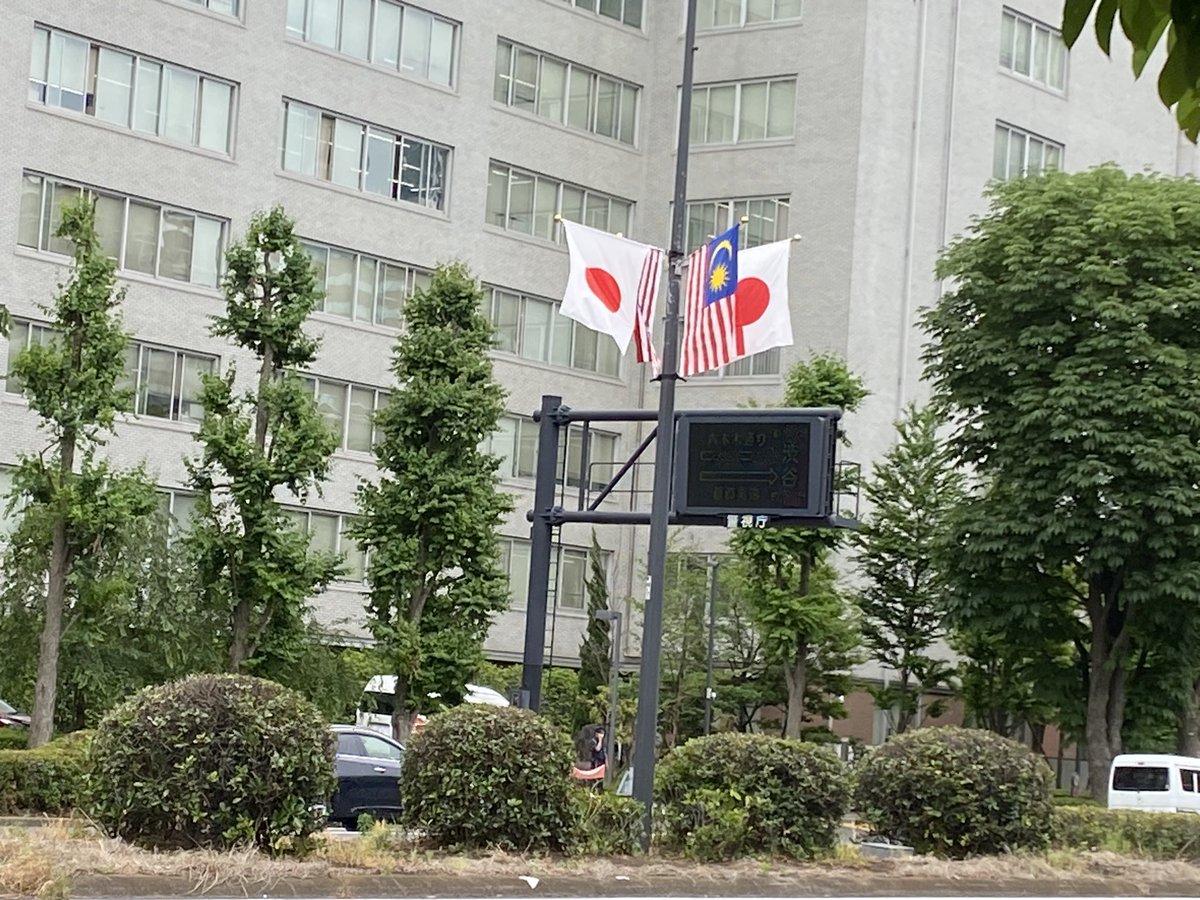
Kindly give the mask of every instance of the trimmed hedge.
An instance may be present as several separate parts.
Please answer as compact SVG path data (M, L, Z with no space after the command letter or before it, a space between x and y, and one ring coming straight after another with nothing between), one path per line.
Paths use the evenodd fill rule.
M633 855L641 852L644 806L636 800L604 791L596 791L580 787L573 790L577 806L577 822L570 849L575 854L600 856Z
M303 852L309 848L311 835L323 828L323 815L317 807L326 804L334 790L334 738L319 710L296 692L262 679L231 675L197 675L163 686L146 688L108 713L99 725L90 749L89 791L94 813L110 834L149 847L226 848L248 844L274 852Z
M723 733L691 740L670 752L658 766L656 784L659 835L664 848L704 860L727 859L760 852L806 858L831 849L849 797L849 772L832 751L819 745L753 734Z
M877 832L910 845L919 853L933 853L959 859L974 854L995 854L1021 848L1038 849L1048 845L1054 808L1051 796L1053 774L1043 759L1022 745L988 731L948 727L916 730L895 736L869 754L859 769L856 804L860 814Z
M0 815L32 814L67 815L82 805L85 794L84 760L83 753L52 744L33 750L0 750Z
M570 739L546 720L523 709L462 705L431 717L422 732L410 740L399 782L404 824L424 831L432 845L451 848L499 848L518 851L567 850L573 843L579 815L569 778L573 756Z
M1071 850L1103 850L1125 854L1134 854L1161 860L1200 861L1200 817L1194 814L1151 812L1076 806L1057 808L1054 813L1052 839L1055 846Z
M0 729L0 750L13 750L26 749L28 741L29 729L20 727L7 726Z

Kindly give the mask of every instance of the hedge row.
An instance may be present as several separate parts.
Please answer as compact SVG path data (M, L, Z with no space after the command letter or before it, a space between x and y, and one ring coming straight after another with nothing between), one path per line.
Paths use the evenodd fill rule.
M1156 859L1200 861L1200 817L1193 814L1132 811L1078 806L1056 808L1053 820L1053 842L1055 846L1073 851L1099 850L1138 855Z
M0 815L38 814L65 815L85 805L85 755L90 732L67 736L36 750L0 750Z

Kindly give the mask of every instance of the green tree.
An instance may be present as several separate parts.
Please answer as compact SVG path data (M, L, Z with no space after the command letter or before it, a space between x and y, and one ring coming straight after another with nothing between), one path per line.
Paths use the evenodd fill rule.
M766 529L739 529L729 543L745 566L748 594L768 658L782 667L788 698L783 737L799 738L804 717L810 667L828 647L843 645L850 615L841 594L834 589L813 591L813 567L844 541L844 535L836 530ZM783 405L787 407L836 407L852 413L868 395L864 383L837 356L821 355L797 365L789 372Z
M944 635L943 624L947 589L940 559L948 526L947 516L964 500L964 481L937 433L943 419L933 407L917 408L911 404L897 425L898 441L873 470L864 490L871 513L854 537L858 567L865 583L855 599L863 617L863 639L872 659L897 673L897 680L871 692L879 708L894 712L894 730L901 734L915 721L922 695L946 681L953 667L930 651Z
M589 574L585 584L587 595L587 620L584 637L580 647L579 691L586 698L591 698L599 688L607 688L611 674L612 642L610 622L596 618L596 613L609 608L609 596L604 556L593 529L589 560Z
M709 602L709 569L706 555L677 545L669 552L665 573L659 719L666 746L674 746L702 732L707 652L707 629Z
M1140 77L1155 49L1165 37L1166 57L1157 82L1160 99L1168 109L1174 106L1179 127L1195 142L1200 131L1200 4L1192 0L1064 0L1063 37L1069 47L1074 47L1095 11L1094 28L1098 45L1110 56L1113 27L1118 20L1133 50L1132 66L1135 77Z
M200 398L204 413L196 439L203 448L199 459L188 461L191 485L199 494L195 518L185 540L194 559L197 584L208 606L228 619L228 670L270 674L269 665L285 666L304 650L306 602L338 574L338 560L328 554L310 553L307 539L278 505L276 491L283 488L302 500L326 478L337 439L322 420L312 394L296 371L314 361L319 343L304 332L303 325L321 299L313 267L282 208L253 216L244 239L226 251L225 314L214 319L213 335L230 338L259 360L253 389L241 394L235 387L236 371L232 363L223 376L205 376Z
M13 492L27 496L30 504L23 517L49 541L45 548L45 591L41 611L37 672L31 715L30 746L41 746L52 738L58 683L59 655L68 600L80 575L81 560L95 553L96 526L118 531L153 509L153 500L146 506L146 480L140 473L120 473L94 457L118 413L128 409L129 393L118 386L124 373L124 352L128 340L117 312L125 294L117 288L114 262L101 248L95 229L93 205L87 199L64 206L56 236L70 241L73 247L72 273L51 305L44 308L51 320L51 340L19 352L9 367L51 440L40 454L21 456L13 481Z
M503 412L503 389L495 382L489 353L493 338L492 324L480 312L481 289L464 266L456 264L438 267L428 288L416 292L405 305L406 328L395 348L391 368L398 384L386 408L377 414L379 482L359 485L358 500L362 516L352 533L370 553L368 614L373 633L396 675L393 729L398 738L407 737L413 712L420 712L429 691L456 695L480 661L482 643L495 613L507 606L507 581L498 566L497 528L512 502L497 486L498 459L480 448L494 431Z
M69 730L91 727L116 703L147 685L164 682L194 671L210 670L218 661L210 623L191 604L195 593L187 589L190 575L177 545L169 542L165 517L154 508L160 499L143 472L117 473L89 467L86 478L100 480L78 486L81 497L103 496L103 502L88 502L94 515L78 520L74 538L85 551L77 554L63 621L55 721L57 728ZM5 546L2 567L5 575L0 596L0 643L8 652L0 656L0 694L14 703L26 703L28 687L34 682L38 639L41 629L50 520L46 506L30 501Z
M734 558L723 558L717 570L718 582L718 601L715 634L715 691L714 708L733 729L745 733L757 730L759 714L765 707L785 707L786 699L782 670L779 664L769 661L748 598L744 565Z
M1200 281L1200 183L1148 175L1127 176L1112 166L1081 173L1018 179L990 187L991 210L940 259L938 275L956 285L923 318L932 339L924 360L936 397L953 411L957 428L950 441L955 461L978 472L982 489L956 514L950 611L956 621L1000 635L1009 646L1027 646L1052 634L1075 648L1079 670L1086 673L1086 736L1090 771L1103 774L1122 745L1122 726L1139 642L1179 630L1200 609L1200 492ZM1094 796L1105 797L1105 778L1092 778Z

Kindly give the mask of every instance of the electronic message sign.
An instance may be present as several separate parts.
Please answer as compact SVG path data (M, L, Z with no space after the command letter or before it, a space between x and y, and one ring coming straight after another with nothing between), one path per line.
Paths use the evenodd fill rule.
M824 517L833 513L833 473L838 410L751 410L679 414L675 474L675 510L684 515L731 514L754 514L789 517Z

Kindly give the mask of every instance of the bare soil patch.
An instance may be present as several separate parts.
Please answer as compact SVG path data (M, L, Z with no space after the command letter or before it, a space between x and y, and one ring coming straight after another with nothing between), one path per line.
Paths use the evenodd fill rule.
M803 864L747 860L712 866L656 856L626 859L578 859L502 853L455 855L436 853L400 843L383 831L356 840L328 842L307 860L270 859L252 851L150 852L108 839L83 826L0 829L0 896L38 897L53 900L67 897L172 895L338 897L393 897L680 896L729 896L946 895L950 894L1200 896L1200 866L1181 862L1156 862L1102 853L1017 855L955 862L925 858L872 860L846 849L834 859Z

